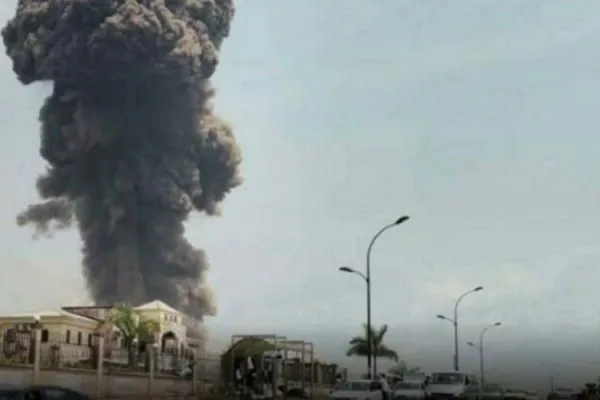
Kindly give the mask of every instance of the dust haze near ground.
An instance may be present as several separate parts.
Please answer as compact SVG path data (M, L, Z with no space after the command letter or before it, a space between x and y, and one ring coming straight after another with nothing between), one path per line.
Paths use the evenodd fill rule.
M45 202L29 206L17 219L18 225L35 224L38 231L45 232L68 227L76 220L83 240L84 275L92 298L98 303L128 302L137 303L158 298L196 318L215 313L215 305L202 275L208 266L204 252L193 247L184 237L183 222L193 210L216 216L219 212L219 204L230 191L241 183L239 172L241 155L230 127L213 113L210 100L214 93L209 81L217 65L219 47L228 34L234 11L233 0L117 0L97 2L92 0L52 1L23 0L2 32L5 46L18 79L24 84L40 81L52 81L53 90L40 111L41 133L41 154L48 164L47 171L38 179L37 190Z

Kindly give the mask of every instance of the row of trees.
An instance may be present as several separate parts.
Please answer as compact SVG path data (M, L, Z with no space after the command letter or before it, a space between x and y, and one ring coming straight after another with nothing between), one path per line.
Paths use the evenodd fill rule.
M407 373L421 372L419 367L409 367L406 362L400 360L397 352L384 343L385 336L388 331L388 325L385 324L377 329L364 323L363 328L363 334L352 338L349 343L349 347L346 354L349 357L357 356L364 357L368 357L368 337L372 337L371 351L374 356L373 365L375 374L377 374L377 358L382 358L391 360L397 362L394 366L388 370L389 373L401 375ZM369 336L369 330L371 331Z

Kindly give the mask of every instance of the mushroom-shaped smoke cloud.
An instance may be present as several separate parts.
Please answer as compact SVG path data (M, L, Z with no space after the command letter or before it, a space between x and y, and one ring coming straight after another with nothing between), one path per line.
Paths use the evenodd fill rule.
M218 205L230 191L241 183L239 172L241 156L230 127L214 115L209 102L214 93L208 81L217 66L219 46L227 35L234 12L233 0L19 0L15 16L2 31L5 46L19 80L26 85L36 81L53 81L53 90L41 110L41 154L48 163L48 171L37 181L37 188L45 202L30 206L16 219L19 224L34 223L41 230L68 227L76 218L83 241L84 274L92 296L97 303L127 302L138 303L158 298L198 319L215 311L203 276L207 263L203 252L193 247L184 237L183 222L194 209L211 215L218 214Z

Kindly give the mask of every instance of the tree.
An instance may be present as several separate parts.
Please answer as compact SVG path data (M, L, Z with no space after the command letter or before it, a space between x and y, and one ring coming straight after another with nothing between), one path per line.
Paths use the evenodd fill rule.
M374 374L377 374L377 357L390 359L397 362L399 359L398 354L393 350L385 345L383 342L384 337L388 330L387 324L383 325L377 330L364 324L363 326L364 332L364 336L357 336L352 338L349 343L350 346L346 353L348 357L355 356L360 356L364 357L368 356L368 344L369 328L371 331L371 335L372 341L371 348L373 359Z
M158 322L144 318L134 310L132 306L127 304L124 304L115 306L108 320L119 330L122 337L123 343L127 350L128 354L128 362L130 367L136 366L136 340L140 343L144 343L149 344L154 342L154 335L161 330Z

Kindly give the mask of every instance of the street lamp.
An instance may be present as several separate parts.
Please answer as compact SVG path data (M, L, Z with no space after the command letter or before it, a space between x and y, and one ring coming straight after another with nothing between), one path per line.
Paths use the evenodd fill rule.
M370 380L372 376L372 358L376 359L376 355L373 356L372 342L371 311L371 282L370 263L371 251L375 242L384 232L409 220L410 216L401 216L392 223L389 224L380 229L373 237L369 244L366 255L366 275L360 272L346 266L339 267L339 271L356 274L362 277L366 283L367 309L367 370L368 368L367 375ZM376 375L376 367L374 372Z
M346 266L338 267L339 271L344 272L353 273L358 275L362 278L368 283L368 279L362 272L358 271Z
M484 352L483 341L484 337L489 330L495 327L499 327L503 324L501 322L497 322L492 325L485 327L481 332L479 338L479 346L480 372L480 390L483 390L483 387L485 387L484 362ZM475 343L469 341L467 345L475 347Z
M483 286L478 286L466 292L461 295L457 300L454 307L453 319L440 314L435 316L439 319L448 321L452 323L454 328L454 370L458 372L459 370L459 357L458 334L458 309L459 305L464 298L470 294L484 290Z

